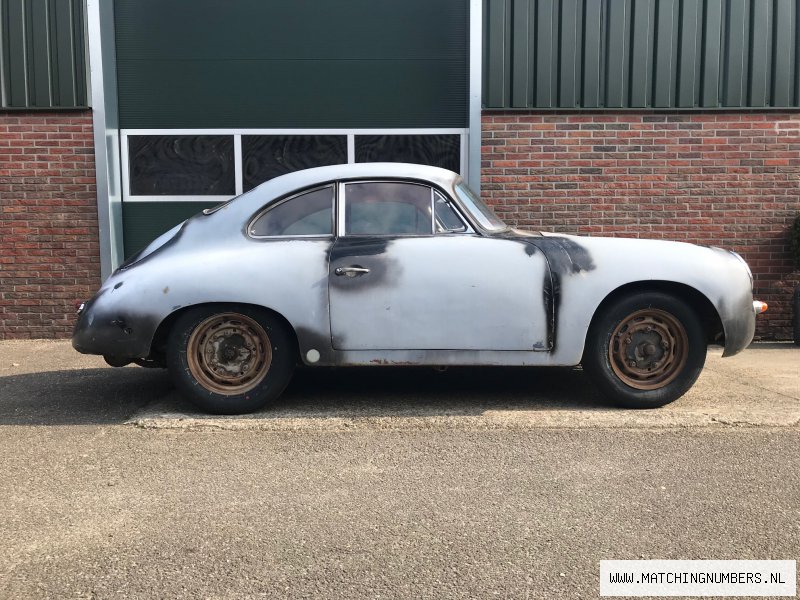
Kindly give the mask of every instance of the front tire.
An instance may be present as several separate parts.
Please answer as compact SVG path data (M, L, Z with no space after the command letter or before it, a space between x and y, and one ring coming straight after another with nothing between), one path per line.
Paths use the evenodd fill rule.
M214 414L240 414L252 412L262 408L281 394L290 380L295 362L291 336L282 322L269 313L250 307L205 306L188 311L179 317L172 328L167 345L167 364L178 391L202 410Z
M682 301L666 293L651 292L638 294L618 300L604 309L595 317L589 330L582 363L585 370L603 394L617 405L630 408L656 408L672 402L688 391L697 379L704 365L707 351L705 332L696 313Z

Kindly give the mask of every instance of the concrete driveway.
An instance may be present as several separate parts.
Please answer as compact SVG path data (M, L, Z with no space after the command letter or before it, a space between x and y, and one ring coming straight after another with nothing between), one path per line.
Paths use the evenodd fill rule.
M0 598L576 598L597 598L601 559L793 559L800 556L800 398L799 349L786 344L762 345L725 361L713 350L699 383L685 398L661 410L638 412L603 408L581 373L570 370L467 369L446 371L387 369L301 372L275 409L257 415L222 419L196 415L174 392L165 373L137 368L110 369L99 359L77 355L63 342L0 342Z

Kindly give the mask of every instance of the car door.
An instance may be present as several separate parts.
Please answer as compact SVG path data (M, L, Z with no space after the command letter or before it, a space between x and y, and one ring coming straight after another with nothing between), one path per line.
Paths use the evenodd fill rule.
M340 184L338 215L339 235L334 244L329 265L329 292L332 344L336 350L547 350L547 322L542 294L547 265L541 252L530 253L526 243L478 234L464 221L450 198L426 185L394 181L359 181Z

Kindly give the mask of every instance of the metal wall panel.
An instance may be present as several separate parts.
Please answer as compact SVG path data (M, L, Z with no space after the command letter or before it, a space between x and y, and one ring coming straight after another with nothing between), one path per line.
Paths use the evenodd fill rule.
M800 107L799 45L800 3L796 0L484 0L484 107L506 109L644 108L661 109L787 108Z
M86 0L0 0L0 109L61 108L82 108L88 105L85 38Z
M429 0L324 2L317 0L114 0L116 53L120 124L124 128L241 128L432 127L466 127L468 118L469 48L469 4L467 0ZM510 48L500 43L501 53L510 54ZM505 63L504 57L492 57L494 62Z

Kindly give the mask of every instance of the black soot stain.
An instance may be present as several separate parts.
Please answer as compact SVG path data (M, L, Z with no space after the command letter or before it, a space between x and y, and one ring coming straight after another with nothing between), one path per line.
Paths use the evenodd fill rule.
M361 239L354 237L340 239L335 243L330 255L330 285L337 290L349 292L357 292L370 290L378 286L387 285L397 281L401 274L399 263L388 256L388 250L395 238L367 238ZM368 268L369 272L359 276L335 275L335 270L340 267L355 267Z
M573 240L566 238L544 236L536 239L525 238L526 254L533 255L526 246L534 246L543 252L549 265L549 273L545 272L543 280L543 299L546 313L549 317L548 328L548 345L551 351L555 351L560 310L562 298L562 281L564 277L594 270L596 267L588 250Z

